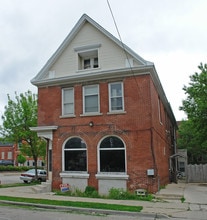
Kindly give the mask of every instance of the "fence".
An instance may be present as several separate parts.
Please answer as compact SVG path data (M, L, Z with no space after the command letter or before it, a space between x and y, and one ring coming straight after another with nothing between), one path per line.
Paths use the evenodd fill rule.
M202 164L198 165L187 165L187 182L190 183L207 183L207 164Z

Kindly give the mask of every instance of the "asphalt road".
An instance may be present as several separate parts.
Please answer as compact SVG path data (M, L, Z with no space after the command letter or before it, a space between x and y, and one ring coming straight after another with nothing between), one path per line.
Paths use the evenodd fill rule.
M0 172L0 178L1 184L7 184L18 183L22 183L22 182L19 177L20 177L20 174L22 173L18 172Z
M139 217L135 216L129 216L123 215L125 216L115 215L98 215L96 214L92 215L80 213L72 213L49 210L37 209L30 210L32 209L21 208L9 206L1 206L0 209L0 220L35 220L39 219L44 220L92 220L133 220L137 219L142 220L155 220L155 218L153 217L143 216ZM169 218L165 218L167 219L169 220Z

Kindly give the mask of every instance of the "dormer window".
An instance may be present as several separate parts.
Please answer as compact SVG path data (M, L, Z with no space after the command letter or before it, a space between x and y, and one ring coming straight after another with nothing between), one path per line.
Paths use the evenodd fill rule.
M78 57L78 70L95 69L100 67L99 60L99 47L102 45L98 44L95 44L97 45L92 45L79 47L74 49L77 53Z
M99 68L97 67L99 67L98 62L98 57L94 57L96 58L87 58L83 60L83 69Z

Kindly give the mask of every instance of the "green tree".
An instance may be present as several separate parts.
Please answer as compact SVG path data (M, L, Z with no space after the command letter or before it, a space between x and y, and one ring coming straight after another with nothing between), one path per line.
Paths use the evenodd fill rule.
M21 164L24 164L26 161L26 157L21 154L19 154L17 158L17 162Z
M184 86L183 89L187 97L182 103L180 110L182 110L186 113L188 117L188 121L182 122L178 132L179 136L178 137L178 143L179 147L186 148L188 149L189 153L193 157L196 164L200 159L201 163L203 159L207 162L204 156L207 152L207 94L207 64L203 65L202 63L198 67L201 73L196 73L190 76L190 82L188 86Z
M45 143L46 142L42 142L38 137L36 132L30 130L30 127L37 127L37 96L30 91L18 95L15 91L15 98L13 101L8 94L8 103L5 107L5 111L2 117L3 125L0 129L1 134L4 140L15 143L22 143L28 147L26 152L28 155L33 157L36 173L37 178L37 163L38 157L42 156L41 153L43 151L43 147L46 152ZM24 151L23 148L22 146L22 151Z

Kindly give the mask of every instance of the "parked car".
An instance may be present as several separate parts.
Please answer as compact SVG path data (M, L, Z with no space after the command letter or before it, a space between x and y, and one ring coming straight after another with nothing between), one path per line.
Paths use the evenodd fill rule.
M14 164L13 160L0 160L0 167L1 165L4 166L10 166L8 165L13 166L14 166Z
M20 179L21 180L23 180L23 182L27 183L31 182L35 180L35 169L31 169L21 174ZM44 170L38 169L37 172L37 180L41 182L42 182L46 181L47 177L47 173L46 170Z

